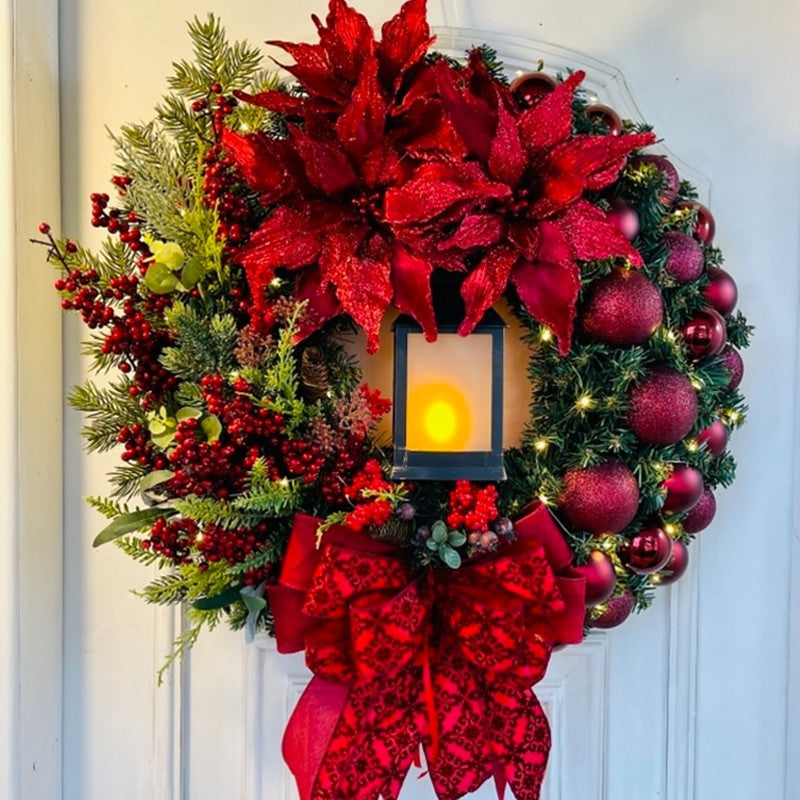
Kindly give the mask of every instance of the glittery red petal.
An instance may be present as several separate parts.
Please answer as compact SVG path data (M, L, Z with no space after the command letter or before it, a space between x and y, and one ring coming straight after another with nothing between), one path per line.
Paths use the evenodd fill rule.
M575 258L585 261L590 261L618 257L624 258L633 266L639 267L644 264L641 255L619 231L608 220L604 211L587 201L580 200L573 204L561 215L553 220L561 229L570 242Z
M584 71L577 71L571 75L548 94L543 97L535 106L522 113L519 120L519 130L521 138L529 150L536 152L548 149L570 137L573 122L572 103L575 90L585 76Z
M377 51L381 67L381 76L385 83L397 89L406 71L421 61L435 38L431 36L426 17L426 0L407 0L396 15L382 26L381 32L382 40L378 46Z
M250 186L256 191L265 195L265 200L271 202L278 199L285 190L288 177L287 170L278 157L274 146L275 142L261 132L245 135L241 135L225 128L222 133L221 142L223 147L234 159L238 168Z
M291 130L291 139L305 166L306 174L311 184L327 194L338 195L358 185L358 178L349 159L336 142L329 143L310 136L305 130L293 126Z
M480 321L486 311L499 299L506 287L511 270L518 258L518 254L512 248L505 246L499 246L489 251L476 269L471 272L462 285L461 294L465 303L465 317L459 329L461 335L468 335Z
M399 243L394 243L392 257L392 283L394 290L393 305L402 313L409 314L421 325L428 341L435 341L437 332L430 282L433 265L429 260L413 255Z
M521 142L515 119L502 103L498 103L497 112L497 125L491 145L488 163L489 171L492 177L513 186L517 185L527 165L528 159Z
M349 153L356 159L363 157L364 153L383 139L386 116L386 108L377 79L378 64L374 57L369 57L365 62L361 75L349 102L338 118L335 124L337 134Z

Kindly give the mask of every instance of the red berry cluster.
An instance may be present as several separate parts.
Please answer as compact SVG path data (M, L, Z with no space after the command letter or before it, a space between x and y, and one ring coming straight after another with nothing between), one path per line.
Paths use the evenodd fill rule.
M167 489L174 495L181 497L191 494L203 496L210 495L224 499L245 489L246 470L240 458L237 458L237 448L230 444L224 444L219 440L207 442L196 418L179 421L174 439L175 447L169 452L168 459L175 469L174 477L166 484Z
M137 463L142 466L147 466L154 470L164 469L168 466L167 459L161 454L157 454L151 442L149 431L137 423L130 426L123 426L117 436L117 441L124 445L124 451L121 456L122 461Z
M458 480L449 497L449 513L446 520L448 525L451 529L465 529L470 532L481 532L489 530L490 523L498 518L499 514L496 504L498 493L496 487L491 484L481 488L467 480Z
M207 562L212 563L223 561L233 564L243 561L255 551L263 546L267 540L269 529L266 522L262 522L253 528L226 529L216 525L206 525L202 532L195 540L195 546L198 551Z
M57 291L65 294L60 306L65 310L75 310L80 312L83 322L91 329L102 327L110 323L114 316L114 309L101 300L101 292L98 286L99 275L96 270L90 269L83 271L79 269L73 269L68 272L66 277L57 280L54 285Z
M160 516L154 523L147 538L141 540L141 547L146 550L151 550L172 561L176 564L188 563L190 559L190 549L195 542L199 531L197 523L191 519L179 519L170 521Z
M93 193L90 197L92 204L92 212L91 223L93 227L102 227L107 229L109 234L119 234L121 241L127 244L132 251L146 250L146 245L141 240L140 220L134 212L126 212L118 208L108 208L110 199L108 193ZM129 178L115 176L111 179L123 192L130 182Z
M347 501L345 493L352 476L352 472L364 459L363 438L346 435L336 446L331 456L328 468L321 477L321 493L325 502L337 506L343 506Z
M281 453L286 468L290 475L302 478L303 482L310 484L315 482L319 477L326 460L317 444L300 439L290 439L281 443Z
M370 458L365 464L363 468L353 476L351 483L344 490L345 497L355 505L354 509L345 516L345 524L357 531L371 525L383 526L392 514L392 507L389 501L383 498L370 496L364 492L391 492L396 488L385 477L378 461Z
M392 407L392 401L384 397L380 394L380 390L377 389L371 390L367 384L363 384L359 387L359 391L363 398L366 404L374 423L386 414L390 412Z

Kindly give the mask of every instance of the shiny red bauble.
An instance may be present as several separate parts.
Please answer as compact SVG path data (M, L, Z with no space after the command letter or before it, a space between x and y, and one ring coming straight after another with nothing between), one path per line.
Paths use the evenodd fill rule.
M586 582L585 605L589 607L602 603L610 598L616 585L616 572L611 558L601 550L592 550L589 554L587 563L574 568L575 572L580 576L584 577Z
M729 315L735 307L738 299L738 288L733 278L723 269L716 267L708 267L709 284L703 290L704 297L717 312L723 316Z
M633 159L632 166L636 168L644 164L651 164L657 168L662 174L664 181L661 191L660 199L663 205L671 205L678 193L680 186L680 178L677 170L668 159L662 156L652 155L644 155Z
M720 360L722 365L730 374L730 378L726 388L731 389L737 388L740 384L743 377L744 369L743 361L738 351L729 344L723 349Z
M667 250L667 257L664 267L667 273L679 284L685 284L697 280L702 274L704 270L704 254L698 243L691 237L679 231L668 231L662 237Z
M510 90L521 109L530 108L537 104L543 96L553 91L557 84L553 78L542 72L531 72L518 76L511 84Z
M667 445L678 442L690 432L696 421L698 411L697 394L690 381L684 374L669 367L664 366L653 368L642 383L630 390L628 420L631 429L640 441L648 444Z
M693 317L680 328L683 338L691 357L695 361L702 361L719 354L723 349L726 343L727 331L725 321L719 313L712 308L706 308L695 313Z
M623 200L620 198L613 198L610 202L610 207L607 213L607 218L617 231L630 241L634 240L638 234L640 227L640 222L637 212Z
M662 508L663 512L670 514L684 513L694 507L700 499L704 490L704 485L702 474L694 467L684 464L675 464L669 477L662 482L662 488L666 490L664 504Z
M593 104L586 107L584 114L591 120L605 127L608 135L619 136L623 131L623 124L618 114L611 108L602 104Z
M643 529L618 549L620 559L627 569L636 574L648 575L658 571L664 567L669 560L672 550L672 540L660 527L654 526Z
M656 585L663 586L669 585L674 583L681 578L688 568L689 562L689 554L687 546L679 540L674 540L672 547L672 553L668 561L661 571L651 577L650 582Z
M613 628L623 623L630 615L634 606L634 598L632 592L626 589L623 594L612 598L605 604L606 608L600 613L596 615L590 614L587 620L589 627L604 629Z
M631 471L619 461L611 460L596 466L568 471L564 476L564 485L558 500L559 511L573 528L594 534L619 532L633 520L639 506L639 489L637 480Z
M692 234L701 242L708 245L713 239L715 234L715 220L709 209L705 206L697 202L682 202L675 207L679 209L692 208L696 211L696 219Z
M685 532L692 534L698 533L710 525L714 518L716 511L716 500L714 494L710 489L706 488L698 502L683 519L681 523Z
M643 343L650 337L663 320L663 301L658 287L638 271L630 270L616 270L610 274L595 281L590 287L585 304L582 310L579 324L584 333L592 339L612 345L624 347Z
M698 445L705 445L705 450L715 457L721 456L727 446L729 434L728 429L721 420L717 419L701 431L695 438Z

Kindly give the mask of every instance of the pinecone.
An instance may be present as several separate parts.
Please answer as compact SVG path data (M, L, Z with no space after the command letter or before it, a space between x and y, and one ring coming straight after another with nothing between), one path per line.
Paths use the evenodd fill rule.
M311 401L318 400L326 394L330 387L328 368L320 348L309 346L304 349L301 357L300 376L304 396Z
M409 546L412 538L413 532L412 525L393 514L382 526L370 526L368 530L370 535L376 539L394 544L403 547Z

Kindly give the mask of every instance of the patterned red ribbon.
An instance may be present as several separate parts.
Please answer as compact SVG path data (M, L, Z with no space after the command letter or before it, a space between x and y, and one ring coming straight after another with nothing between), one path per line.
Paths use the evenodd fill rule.
M496 554L468 562L458 570L438 569L416 576L395 547L341 526L326 531L322 549L316 549L317 518L297 514L279 583L269 589L279 653L305 650L307 663L314 675L286 727L283 755L297 780L301 800L395 800L422 743L436 795L441 800L456 800L494 776L500 797L508 783L518 800L538 799L550 745L549 726L531 687L543 676L554 644L581 641L584 610L584 580L570 574L571 553L545 506L538 505L514 525L519 538Z

